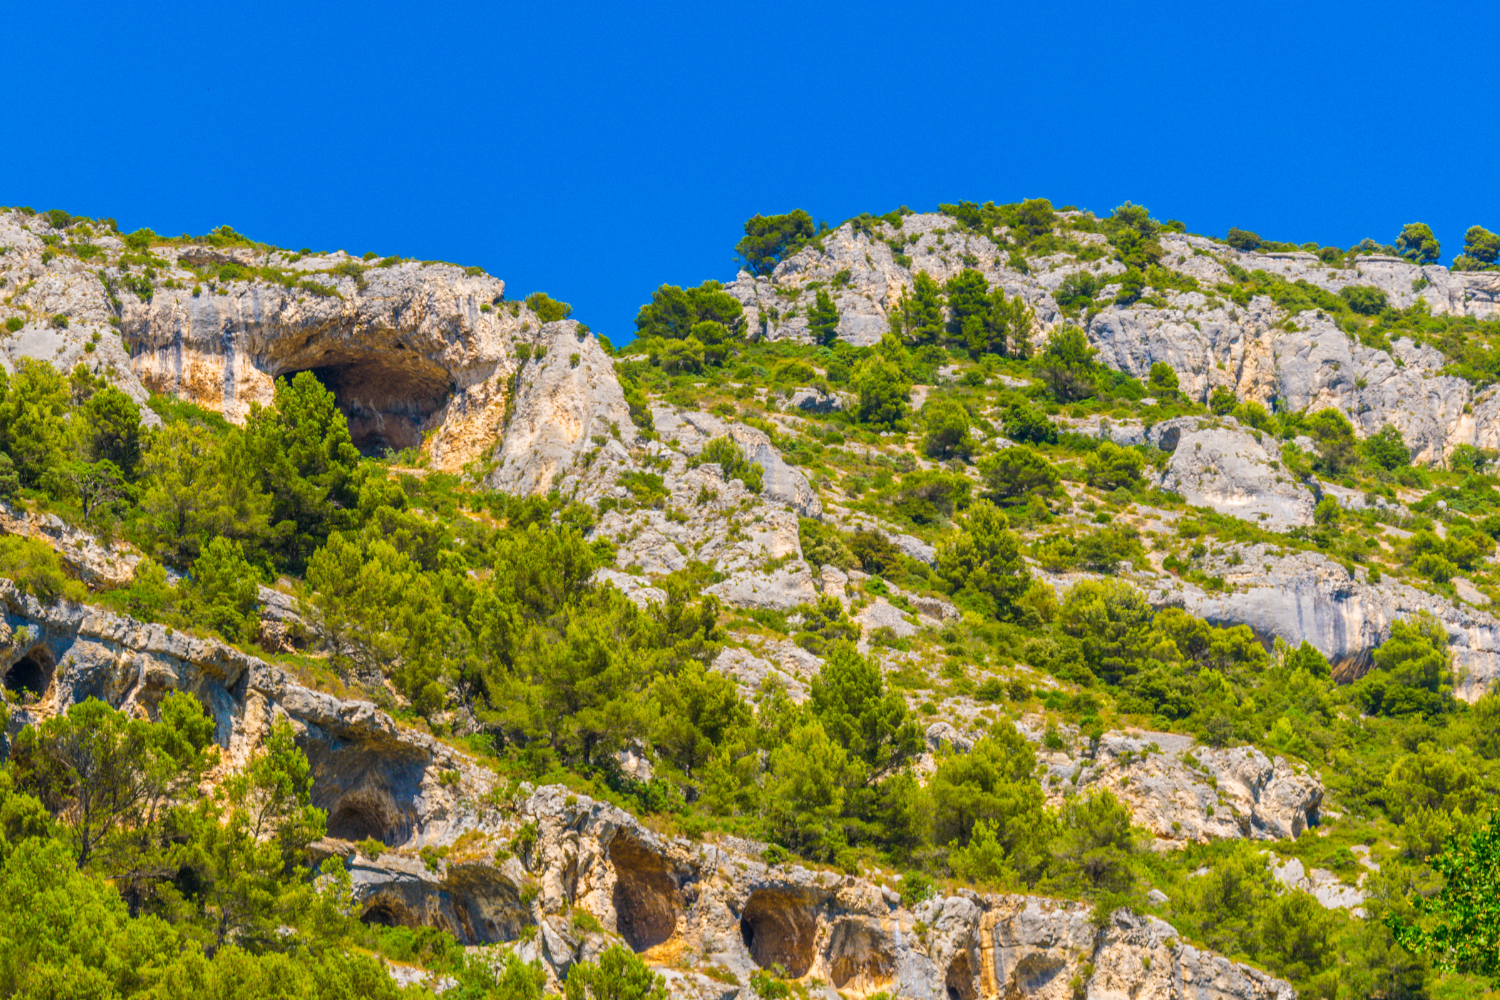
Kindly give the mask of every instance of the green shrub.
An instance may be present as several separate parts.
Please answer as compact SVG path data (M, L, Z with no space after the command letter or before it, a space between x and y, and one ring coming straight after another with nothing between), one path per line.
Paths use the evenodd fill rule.
M61 597L78 602L87 599L87 589L80 583L69 578L57 553L50 547L39 540L4 534L0 539L0 576L13 580L19 589L45 603L52 603Z
M1384 291L1373 286L1347 286L1338 293L1354 312L1364 315L1377 315L1387 308L1388 302Z
M1141 452L1133 448L1122 447L1110 441L1103 441L1088 457L1085 462L1088 485L1108 491L1124 488L1131 489L1139 485L1145 461Z
M705 444L701 452L690 460L691 467L709 463L719 463L724 481L737 479L742 481L748 490L757 494L763 490L763 471L760 466L748 461L741 446L732 438L727 435L712 439Z
M1092 306L1096 297L1105 284L1091 271L1079 271L1067 276L1054 294L1054 298L1064 311L1072 313Z
M573 308L567 303L554 300L544 292L534 292L526 297L525 303L537 316L540 322L545 323L560 321L570 316Z
M51 324L54 328L61 329L66 329L69 325L68 317L64 314L58 313L51 318Z
M18 316L12 316L7 319L5 323L5 327L8 332L13 333L17 332L25 326L25 320Z
M1261 238L1255 233L1235 227L1231 227L1227 234L1225 242L1235 249L1243 251L1254 251L1260 248L1263 242Z

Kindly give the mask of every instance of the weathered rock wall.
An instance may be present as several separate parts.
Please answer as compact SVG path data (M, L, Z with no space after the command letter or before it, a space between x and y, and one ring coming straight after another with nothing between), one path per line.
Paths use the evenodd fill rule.
M523 957L542 960L554 981L617 936L667 974L674 996L729 998L759 969L780 966L796 979L818 979L853 997L885 992L927 1000L997 998L1021 993L1060 1000L1073 997L1075 976L1089 995L1163 998L1215 996L1237 1000L1293 1000L1288 984L1183 944L1169 924L1119 911L1100 928L1086 905L1032 897L962 894L906 907L893 890L845 875L763 862L756 844L730 839L708 844L661 837L612 806L549 787L496 793L496 777L432 738L402 729L370 703L345 701L307 689L273 666L217 643L85 607L41 604L0 580L0 603L10 638L0 658L0 675L11 686L17 670L45 664L10 731L91 696L148 716L170 690L190 691L209 708L231 767L247 759L277 713L290 718L313 767L315 803L329 812L330 835L316 850L347 859L365 921L443 927L468 943L510 942ZM376 859L365 856L350 843L369 837L388 845ZM447 847L446 858L413 856L419 847ZM578 912L592 916L604 933L596 933Z
M1046 768L1042 783L1052 803L1088 790L1109 791L1130 809L1133 823L1153 832L1164 847L1223 839L1271 840L1292 839L1319 823L1324 791L1317 775L1278 756L1273 759L1254 747L1213 748L1200 744L1190 736L1146 731L1105 732L1097 742L1074 739L1072 749L1038 749L1038 759ZM1020 725L1021 733L1041 744L1042 732Z
M496 482L511 490L545 490L589 445L589 439L616 423L628 443L635 436L612 365L593 336L576 337L578 325L569 319L544 325L528 307L504 301L505 282L471 268L421 260L366 264L343 253L307 256L239 247L158 246L151 249L152 293L147 299L128 289L148 265L121 260L122 243L112 235L88 240L102 254L89 263L50 251L41 237L55 235L41 219L0 211L0 278L17 290L0 316L19 315L24 327L0 341L0 363L11 368L21 356L47 360L66 371L80 361L106 374L142 403L150 391L177 394L240 423L254 405L272 402L275 379L310 370L336 395L357 446L368 453L423 447L435 467L452 472L477 459L489 459L509 424L515 432L500 454ZM274 268L295 277L291 283L245 278L203 280L180 264L202 267ZM308 281L328 291L320 294L295 283Z
M1268 643L1278 638L1295 646L1307 640L1331 661L1336 679L1348 681L1363 675L1372 665L1372 651L1389 637L1391 623L1425 612L1434 616L1448 632L1450 649L1460 678L1455 694L1471 702L1482 696L1500 674L1500 623L1488 612L1431 595L1388 577L1372 584L1361 570L1352 575L1345 566L1321 554L1257 545L1234 547L1242 562L1230 563L1228 550L1210 557L1204 571L1221 577L1235 589L1230 593L1209 593L1184 580L1147 592L1154 604L1178 606L1215 624L1246 624Z

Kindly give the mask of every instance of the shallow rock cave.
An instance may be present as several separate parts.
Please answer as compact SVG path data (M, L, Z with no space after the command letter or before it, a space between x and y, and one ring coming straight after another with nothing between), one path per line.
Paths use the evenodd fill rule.
M1007 990L1029 995L1040 993L1067 968L1067 961L1059 955L1048 953L1033 953L1025 956L1016 963Z
M609 859L615 870L616 879L612 900L617 920L617 929L634 951L642 952L670 940L676 932L682 904L678 886L661 857L630 837L618 836L610 844Z
M373 742L341 739L311 725L297 741L308 758L313 776L312 804L328 813L328 836L351 841L372 838L394 848L411 839L419 823L418 809L423 779L430 761L425 753Z
M420 925L411 912L405 907L386 899L377 899L366 906L359 919L362 924L392 927L415 927Z
M782 966L790 978L800 978L807 974L815 959L816 916L812 905L799 895L783 891L762 889L754 891L748 899L740 920L740 929L743 942L757 965L766 970L776 965Z
M483 864L461 865L449 868L445 889L454 922L450 932L464 944L472 945L514 941L519 937L523 928L533 923L529 908L521 902L520 888L489 866Z
M950 962L945 977L946 994L949 1000L978 1000L977 976L971 962L968 951L964 950L957 953Z
M363 455L378 457L386 452L420 446L431 417L447 403L454 390L453 380L445 369L397 342L387 349L359 348L332 348L275 371L276 378L290 378L302 371L310 371L333 395L347 419L352 441Z
M834 987L842 991L847 987L857 991L868 992L889 982L895 971L894 947L884 933L861 920L845 919L837 924L831 933L826 958L830 978ZM961 1000L973 1000L967 997Z
M370 797L363 797L355 795L340 801L336 809L329 814L327 832L329 836L353 842L369 839L377 840L388 845L395 839L395 828L397 824L388 806Z
M382 880L378 869L363 867L356 873L356 886L367 885L360 920L365 924L408 927L431 926L447 932L464 945L482 945L516 940L524 927L532 922L528 908L521 903L519 888L488 865L463 864L452 867L442 881L428 881L399 873Z
M44 648L37 648L27 653L14 663L5 674L3 682L5 689L20 697L23 702L36 700L44 696L51 685L54 673L54 664L51 656Z

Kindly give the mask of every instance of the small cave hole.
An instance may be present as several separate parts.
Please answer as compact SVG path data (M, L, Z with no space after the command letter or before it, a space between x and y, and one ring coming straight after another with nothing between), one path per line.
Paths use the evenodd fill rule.
M51 685L54 671L54 665L50 656L43 648L37 648L23 656L5 673L4 688L18 696L23 703L34 701L42 697Z
M408 919L402 919L405 915L400 909L387 901L380 900L367 907L360 918L362 924L389 927L404 927L415 926L415 922Z
M830 937L826 958L826 963L833 986L839 990L849 989L867 993L888 982L893 976L895 965L892 944L884 933L860 920L845 920L836 925Z
M617 836L611 844L609 855L616 877L612 900L617 920L617 929L634 952L644 952L671 939L676 933L681 900L677 885L659 856L632 839Z
M790 978L801 979L813 965L816 931L816 918L812 907L800 896L775 890L756 890L748 899L740 921L741 937L755 963L765 970L780 965Z
M949 1000L978 1000L978 992L975 973L968 952L964 950L957 953L949 964L945 979L946 994Z

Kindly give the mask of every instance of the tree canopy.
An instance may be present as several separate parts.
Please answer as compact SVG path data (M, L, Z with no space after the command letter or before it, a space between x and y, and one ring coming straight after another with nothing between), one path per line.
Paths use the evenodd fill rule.
M763 216L758 214L747 220L744 226L744 235L735 248L748 270L757 275L769 275L778 263L798 250L814 237L815 230L812 218L805 210L797 209L782 215Z

